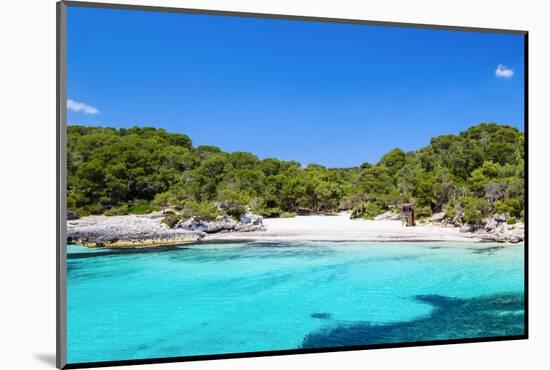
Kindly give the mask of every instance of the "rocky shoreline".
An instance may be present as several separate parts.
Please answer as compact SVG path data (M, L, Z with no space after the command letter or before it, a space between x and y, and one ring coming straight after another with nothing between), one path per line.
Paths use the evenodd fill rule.
M198 232L180 229L171 229L161 223L162 218L155 214L147 215L107 216L88 216L80 219L67 221L67 240L68 244L82 244L89 247L126 247L157 246L171 244L195 242L205 236L202 232Z
M517 243L524 241L525 237L525 225L521 222L516 222L512 224L508 224L506 219L505 219L497 215L478 225L467 224L460 226L460 231L466 233L470 233L478 235L482 239L491 241Z
M525 227L524 223L517 221L513 218L504 214L496 214L489 217L476 224L462 223L460 215L453 217L447 217L444 212L433 214L430 218L417 222L420 224L427 224L444 227L454 227L459 228L460 232L475 236L485 241L518 243L524 241L525 235ZM393 211L388 211L375 217L375 221L388 220L400 220L400 215Z
M207 221L194 217L178 221L171 228L162 222L168 214L159 212L142 215L108 216L89 216L67 221L67 244L81 244L90 247L127 248L142 248L193 243L202 240L212 241L235 240L330 240L353 241L448 241L495 242L518 243L524 240L524 224L520 222L511 223L504 215L495 215L476 225L466 224L457 224L442 214L434 214L431 218L420 221L415 227L403 227L399 221L399 215L390 211L376 217L374 221L360 220L351 220L348 214L342 213L335 216L299 216L288 219L265 219L248 211L237 220L224 213L215 220Z
M89 216L78 219L67 220L67 244L82 244L89 247L127 248L152 247L191 243L201 240L209 233L219 233L237 231L241 232L265 230L262 217L249 213L244 214L239 221L225 215L213 221L202 221L193 217L187 220L178 222L172 229L162 222L165 216L162 212L155 212L144 215L104 216Z

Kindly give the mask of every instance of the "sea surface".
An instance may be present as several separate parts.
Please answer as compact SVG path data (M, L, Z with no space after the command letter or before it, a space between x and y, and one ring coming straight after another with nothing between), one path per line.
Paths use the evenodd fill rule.
M200 244L161 250L126 251L68 246L68 362L73 363L295 349L518 335L524 334L524 245L452 243L433 243L297 242L285 243L245 242L247 243Z

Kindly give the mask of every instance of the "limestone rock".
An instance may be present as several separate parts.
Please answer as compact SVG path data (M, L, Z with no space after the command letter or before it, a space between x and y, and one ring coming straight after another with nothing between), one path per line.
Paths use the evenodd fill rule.
M500 242L506 242L517 243L523 241L525 232L523 223L519 222L515 224L509 225L506 222L507 216L503 214L497 214L485 220L483 230L483 236L485 239Z
M493 217L494 220L498 223L504 222L508 219L507 218L505 214L495 214Z
M197 241L206 235L200 231L193 231L181 229L171 229L160 222L160 219L146 215L142 216L134 215L128 215L124 216L91 216L67 223L67 243L80 243L91 246L122 247L155 245L183 243Z
M445 217L445 212L440 212L433 214L430 219L431 222L440 223L444 221Z
M473 232L477 230L477 226L473 224L465 224L460 227L460 232Z
M259 225L263 224L263 218L250 212L246 212L245 214L240 217L240 219L239 223L242 224L246 224Z
M237 231L261 231L265 230L263 223L263 218L250 212L247 212L242 216L238 222L229 216L223 215L212 221L202 221L192 217L187 220L178 222L175 227L177 229L191 230L193 231L198 230L202 232L211 233Z
M493 218L491 218L487 220L484 227L485 231L490 232L492 232L498 227L499 223L498 221Z

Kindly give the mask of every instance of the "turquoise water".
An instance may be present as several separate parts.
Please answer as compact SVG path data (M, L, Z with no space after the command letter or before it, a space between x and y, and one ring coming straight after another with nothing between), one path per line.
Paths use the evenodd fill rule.
M68 246L68 362L72 363L276 350L479 337L523 334L523 245L428 243L296 242L292 243L257 243L201 244L166 250L128 252Z

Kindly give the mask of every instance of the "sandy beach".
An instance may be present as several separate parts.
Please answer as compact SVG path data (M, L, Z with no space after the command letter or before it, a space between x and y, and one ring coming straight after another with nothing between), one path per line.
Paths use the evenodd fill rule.
M460 232L459 228L436 225L420 225L413 227L402 226L401 222L392 220L372 221L361 219L351 220L346 212L331 216L326 215L297 216L293 218L266 218L263 222L267 230L256 232L237 232L209 234L203 240L222 241L241 240L280 241L303 241L307 240L338 241L437 241L460 242L471 242L482 241L478 234Z

